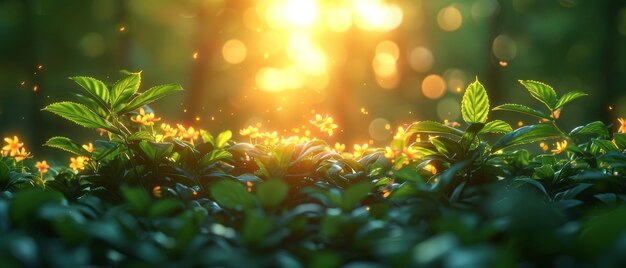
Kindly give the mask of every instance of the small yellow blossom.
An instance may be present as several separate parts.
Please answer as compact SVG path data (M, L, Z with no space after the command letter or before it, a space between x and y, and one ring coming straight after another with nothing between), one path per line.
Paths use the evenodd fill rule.
M49 168L49 165L48 165L46 160L39 162L38 160L35 165L35 166L38 170L41 175L48 172Z
M169 124L163 123L160 127L163 132L163 136L168 137L176 137L178 132L179 131L175 128L172 128Z
M620 126L618 130L619 133L626 133L626 119L622 118L618 118L618 120L620 124Z
M92 153L96 150L95 149L92 143L90 143L82 145L82 149L83 148L87 151L91 153Z
M335 143L334 147L334 151L340 154L344 152L346 147L346 145L341 143L337 143L339 142Z
M556 149L554 149L553 148L552 153L556 154L560 154L566 151L568 144L567 140L565 140L561 142L556 142Z
M437 172L437 170L435 166L430 164L428 164L424 166L423 169L432 173L432 174L436 174Z
M9 138L8 137L3 140L8 143L7 144L7 145L2 148L2 151L4 151L8 152L10 156L14 156L17 154L18 154L20 148L22 148L24 144L19 142L19 138L16 136L14 136L13 139Z
M75 158L73 157L70 158L70 163L69 167L75 171L84 170L86 166L86 162L88 161L88 158L83 156L79 156Z
M395 151L390 147L388 145L385 149L384 157L388 159L394 159L396 155Z
M141 124L145 126L150 126L154 125L154 122L157 122L161 120L161 118L155 118L155 117L154 113L148 113L146 114L143 108L140 108L140 114L134 117L131 117L131 121L135 122L136 123Z
M25 148L21 148L21 150L18 150L18 151L14 156L15 161L18 162L19 162L27 158L30 158L30 152L26 152Z
M417 158L418 156L418 151L412 147L407 147L403 149L403 155L407 157L409 159L413 160Z
M327 115L323 118L320 114L316 114L315 119L315 120L310 121L311 123L320 129L320 131L325 132L330 136L332 136L334 132L334 131L338 126L339 125L333 123L333 118Z
M193 142L193 141L198 139L200 132L195 130L193 127L188 127L190 128L185 129L185 127L179 124L177 124L178 130L178 135L183 139L191 140L190 141L192 144Z
M390 196L391 192L389 189L384 189L383 192L383 197L386 198Z
M393 138L395 140L400 140L404 139L405 134L406 132L404 128L402 127L398 127L398 129Z
M239 131L240 135L244 136L248 136L252 139L255 139L259 137L260 133L259 134L259 130L257 127L249 126L246 128Z
M353 156L354 158L358 158L362 156L363 156L364 152L368 149L369 145L367 144L360 145L356 144L354 146L354 151Z

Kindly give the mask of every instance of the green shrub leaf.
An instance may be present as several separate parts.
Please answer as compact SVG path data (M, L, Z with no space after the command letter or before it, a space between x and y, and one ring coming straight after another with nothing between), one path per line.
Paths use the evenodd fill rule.
M550 116L542 112L523 105L515 104L503 104L492 109L495 110L510 111L522 113L542 119L551 120Z
M522 127L511 132L505 135L498 140L494 145L492 149L494 152L511 146L520 145L540 141L551 139L555 139L562 138L562 134L557 128L550 124L540 124L536 125L533 125Z
M91 153L78 144L74 142L68 138L64 137L54 137L50 139L43 145L63 150L74 154L80 156L91 156Z
M210 192L215 201L221 206L226 208L233 209L242 209L254 207L256 202L253 196L246 189L241 183L235 181L229 180L221 180L216 183L211 187Z
M274 208L283 202L288 195L289 187L287 184L280 180L274 180L270 180L260 183L256 188L256 195L259 201L263 207L270 208Z
M462 114L463 120L469 124L474 123L485 123L487 119L489 110L489 102L487 94L485 89L483 85L476 78L476 81L469 85L466 90L463 96L462 103Z
M502 133L504 134L512 131L512 127L507 123L501 120L495 120L490 122L489 122L480 130L479 134L494 133Z
M84 105L72 102L57 102L59 103L54 103L44 108L43 110L51 112L58 115L79 125L89 128L97 129L98 128L102 128L111 132L119 134L119 131L109 122L85 106Z
M607 127L603 122L599 121L595 121L584 126L581 126L577 127L570 132L570 136L594 135L597 135L601 137L608 137L609 135L608 129Z
M408 126L405 135L409 136L416 133L437 134L447 134L456 136L460 137L463 135L463 131L455 128L450 127L438 122L428 121L417 122L412 124Z
M548 85L541 82L529 80L518 80L530 93L533 97L546 105L551 111L556 109L557 102L557 98L556 93L552 87Z
M75 77L71 77L69 78L79 85L97 101L102 105L104 109L107 109L110 102L110 97L109 90L105 84L101 81L94 78L82 76L77 76Z
M153 162L158 162L172 153L173 149L173 143L160 142L160 143L149 141L144 140L139 143L139 146L146 156Z
M131 73L125 77L116 82L113 86L111 93L111 100L112 106L115 112L118 112L124 108L127 101L130 97L138 91L141 81L141 71L136 73Z
M363 199L370 193L373 187L372 183L365 181L367 182L361 182L353 185L348 188L344 193L342 197L341 208L345 211L349 211L353 209Z
M183 90L181 86L177 84L166 84L153 87L140 94L130 101L125 107L120 110L121 113L125 113L139 108L145 105L148 105L153 102L159 99L169 95Z
M560 98L556 104L555 109L557 109L574 100L581 97L589 95L581 91L575 90L577 91L571 91L565 94Z
M215 137L215 142L214 146L217 148L223 148L226 144L232 137L232 133L229 129L218 134L216 138Z

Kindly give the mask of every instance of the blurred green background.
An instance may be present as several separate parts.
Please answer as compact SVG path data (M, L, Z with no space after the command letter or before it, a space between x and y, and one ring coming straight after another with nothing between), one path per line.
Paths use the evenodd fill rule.
M626 117L626 1L614 0L457 0L365 1L207 0L86 0L82 1L2 0L0 6L0 136L20 135L34 153L45 156L49 151L38 146L51 136L65 135L86 143L98 137L93 131L86 131L52 115L39 111L48 103L71 98L71 94L81 90L66 77L78 75L92 76L108 82L117 81L119 69L143 70L143 89L163 83L179 82L186 89L185 93L162 100L153 107L165 122L191 124L214 132L226 129L237 130L251 124L260 124L262 130L289 131L308 123L315 113L330 114L340 126L340 131L329 140L349 143L386 142L397 126L419 120L460 121L459 106L462 89L477 76L487 88L493 106L507 102L537 106L517 82L518 78L548 82L560 94L570 90L583 90L591 95L562 112L561 124L566 130L594 119L616 124L616 117ZM497 111L490 117L507 119L512 123L533 120ZM286 9L273 9L283 3Z

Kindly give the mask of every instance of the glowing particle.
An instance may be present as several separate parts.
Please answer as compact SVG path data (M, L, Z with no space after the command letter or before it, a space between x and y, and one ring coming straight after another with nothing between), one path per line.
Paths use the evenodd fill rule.
M127 29L123 26L119 28L119 32L123 32Z
M199 52L198 54L198 52L194 52L192 56L192 57L194 60L198 59Z
M196 117L195 119L196 121L200 121L200 117Z
M283 109L283 107L281 106L279 107L278 108L277 106L276 111L282 111Z
M187 111L187 109L184 109L183 112L186 113Z
M22 86L26 85L25 84L25 81L23 81L19 84Z
M36 84L33 88L33 92L37 92L38 91L38 87Z
M524 125L525 124L521 121L518 121L517 125L520 127Z
M508 66L508 62L504 61L499 61L499 65L502 67L507 67Z

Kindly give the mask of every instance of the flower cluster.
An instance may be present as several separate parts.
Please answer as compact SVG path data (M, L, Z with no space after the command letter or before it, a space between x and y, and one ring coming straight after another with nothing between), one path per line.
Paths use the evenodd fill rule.
M131 121L146 126L153 126L155 122L157 122L161 120L161 118L156 118L154 113L145 113L145 110L142 108L140 108L139 114L134 117L131 117Z
M3 140L7 143L2 149L2 154L3 158L8 156L13 157L16 162L20 162L27 158L31 158L30 153L29 151L28 153L24 147L24 144L20 142L18 137L15 135L12 139L7 137Z

